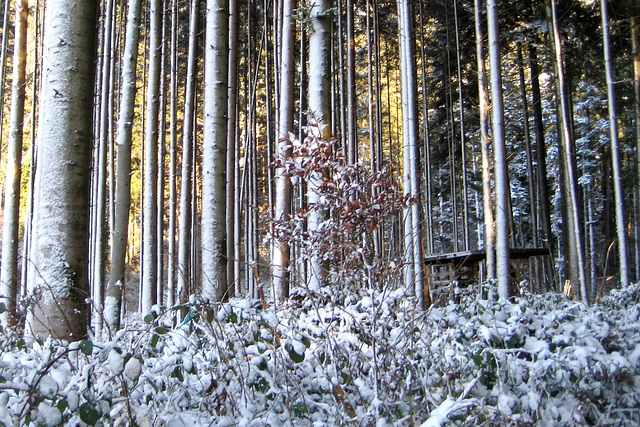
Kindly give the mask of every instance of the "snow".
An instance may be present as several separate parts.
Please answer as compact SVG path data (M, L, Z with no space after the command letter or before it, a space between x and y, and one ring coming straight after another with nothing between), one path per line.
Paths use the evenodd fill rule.
M639 425L640 419L640 335L639 318L640 285L633 286L586 308L559 295L527 295L513 304L470 298L425 312L415 311L413 300L400 291L341 291L328 289L306 294L303 300L264 309L254 300L236 298L224 304L205 308L217 310L214 317L199 314L183 325L171 329L174 311L160 311L151 325L128 318L128 329L118 332L113 339L93 338L93 353L86 355L82 345L54 341L20 343L6 330L0 344L0 418L16 425L27 414L40 425L81 424L94 417L106 425L136 424L208 426L213 425L421 425L425 426L476 425L491 420L492 425ZM193 311L200 313L204 306L196 304Z

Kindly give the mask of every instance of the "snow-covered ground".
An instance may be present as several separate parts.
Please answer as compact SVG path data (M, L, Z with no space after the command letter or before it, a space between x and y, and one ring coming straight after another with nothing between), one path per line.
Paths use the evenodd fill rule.
M635 285L603 299L591 308L554 294L529 295L513 303L471 299L423 312L414 311L412 301L400 291L354 293L331 291L306 296L279 309L263 309L258 301L238 299L216 307L195 306L165 311L131 323L110 339L97 339L70 344L56 342L24 343L7 331L0 338L0 422L4 425L137 425L141 426L278 425L499 425L593 425L640 426L640 285Z

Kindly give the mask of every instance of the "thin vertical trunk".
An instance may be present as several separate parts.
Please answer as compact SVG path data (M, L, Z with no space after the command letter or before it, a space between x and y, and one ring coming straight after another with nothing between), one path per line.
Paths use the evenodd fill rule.
M277 150L277 159L282 162L286 162L291 156L291 142L288 133L293 131L294 87L294 19L293 15L294 5L294 0L284 0L282 4L283 12L279 65L279 78L280 86L278 119L276 128ZM273 244L273 267L272 276L275 301L287 298L289 294L289 276L290 248L288 242L276 240ZM276 194L274 218L276 223L289 220L291 212L291 181L284 168L280 167L276 171Z
M158 127L157 203L156 216L157 214L156 243L156 249L157 253L156 260L156 300L159 305L163 305L165 292L165 265L164 258L165 210L166 153L166 112L167 102L166 89L167 75L166 70L167 38L166 29L168 9L165 6L164 0L161 15L161 34L159 95L158 106L159 110Z
M469 216L468 185L467 174L467 147L464 108L462 69L460 45L460 41L457 0L454 0L454 12L457 68L458 89L459 109L460 133L461 156L462 200L463 239L463 245L465 250L469 249L470 242L469 235L469 229L470 225Z
M202 171L202 219L201 223L202 273L202 293L204 298L214 302L227 298L226 207L226 160L228 92L228 66L229 24L227 0L207 0L206 34L204 71L205 75L204 90L204 115Z
M498 281L498 293L500 299L507 300L510 296L509 233L509 219L510 215L509 200L510 196L506 152L506 143L504 133L504 114L499 41L498 18L495 0L488 0L487 5L488 38L489 46L489 56L491 77L492 121L494 157L495 201L496 216L495 221L496 276Z
M533 120L534 118L536 168L537 166L536 182L537 204L539 208L539 240L543 247L548 247L553 257L555 247L555 243L552 238L551 227L551 214L549 194L548 190L547 167L546 159L547 151L545 140L543 118L541 94L539 79L539 70L537 56L537 51L534 45L529 45L529 52L530 69L531 79ZM551 263L551 257L545 257L545 274L549 275L549 279L544 282L552 282L551 278L553 269Z
M347 160L349 164L355 164L358 158L357 154L357 137L356 102L355 49L354 20L354 9L353 0L346 0L346 16L347 48L346 52L347 60L347 124L348 128L347 145Z
M198 0L192 0L191 4L189 28L189 43L187 65L183 133L180 203L180 211L178 245L178 276L177 280L178 302L185 302L192 291L193 293L191 275L191 257L192 203L193 167L193 135L195 91L196 46L197 36Z
M238 0L230 0L229 5L229 51L228 92L227 158L226 173L227 184L226 201L226 208L227 212L226 219L227 247L227 269L228 295L232 298L236 292L238 277L235 273L235 266L240 263L235 254L234 247L236 223L240 222L235 201L237 192L236 181L236 171L237 165L236 144L237 134L236 130L237 122L238 72L238 37L239 21Z
M328 0L319 0L310 7L309 51L313 53L309 57L309 69L308 102L310 114L310 120L317 132L316 137L325 140L330 132L332 120L331 116L330 75L330 23L328 10L332 7L332 2ZM319 254L310 255L308 286L315 291L320 288L326 280ZM307 202L312 208L319 203L318 188L322 183L323 179L322 172L317 171L309 175L307 182ZM307 225L310 235L320 232L319 227L324 215L321 209L316 207L311 210L307 220Z
M167 234L168 239L167 256L167 278L166 301L167 306L171 307L175 304L176 294L176 283L178 274L177 265L176 231L177 219L177 129L178 125L177 110L177 100L178 96L177 79L178 70L177 55L178 11L177 0L172 0L171 10L170 75L169 131L169 217Z
M483 206L484 230L484 249L486 254L485 263L487 280L494 280L496 277L496 273L494 237L494 227L493 204L491 182L491 160L490 145L488 129L488 104L486 86L486 76L483 41L481 1L479 0L474 0L474 8L477 60L478 78L480 134L481 142Z
M132 125L134 117L135 106L139 32L141 17L141 0L136 0L129 3L125 36L121 82L121 96L116 135L117 150L116 157L116 171L115 222L111 239L111 258L109 277L105 294L105 321L113 333L119 330L123 299L123 288L125 284L125 271L127 248L129 237L129 217L131 206L131 159Z
M558 93L559 109L559 118L562 165L564 177L564 187L565 193L563 199L565 206L567 225L566 230L569 247L569 266L571 282L578 285L581 300L586 304L588 303L587 283L585 271L584 248L584 242L577 184L577 171L575 157L575 150L572 131L572 114L570 106L570 96L564 70L562 46L558 25L556 0L550 0L547 10L554 56L553 61L556 73L556 89Z
M141 313L148 313L157 302L157 217L158 157L159 96L161 49L161 29L163 0L149 0L149 57L146 99L146 120L144 144L143 203L142 255L141 265L142 269L141 282Z
M90 276L92 292L93 310L93 323L98 334L100 333L102 321L100 317L102 313L104 289L104 283L106 271L105 266L106 227L107 213L106 207L107 195L107 156L111 142L109 133L110 123L112 115L109 109L111 95L110 91L111 83L111 57L113 53L112 47L113 5L113 0L106 0L104 14L104 24L102 50L102 69L99 111L96 113L99 117L99 124L97 169L94 173L95 198L93 210L93 223L91 228L92 238L92 267Z
M28 0L16 0L15 31L11 107L11 115L6 168L4 211L2 237L2 259L0 273L0 296L4 297L0 301L4 302L6 306L8 321L14 325L17 321L17 314L16 310L18 293L18 242L21 170L25 100L26 50L28 10Z
M2 35L2 40L0 44L0 104L3 108L0 108L0 148L2 145L4 133L2 130L4 121L4 107L6 72L6 66L7 50L9 35L9 17L10 7L12 0L5 0L3 16ZM0 154L1 156L1 149Z
M614 190L615 208L615 212L618 246L620 283L624 287L629 286L628 252L625 219L624 208L624 198L622 184L622 162L620 158L620 150L618 140L618 128L616 111L615 106L615 98L612 61L611 54L609 23L606 0L600 0L602 20L603 42L605 65L609 118L609 128L611 149L612 171L612 177Z
M405 252L406 256L405 277L405 287L415 294L417 306L424 309L430 304L429 289L425 288L423 269L423 259L422 238L420 216L420 202L417 143L418 139L417 125L418 121L415 96L416 90L416 74L414 60L413 35L411 6L408 0L398 0L398 24L400 52L400 65L402 93L403 139L403 156L404 160L403 171L404 194L412 200L409 207L405 209Z
M632 54L634 66L633 80L634 94L635 128L636 150L636 163L637 167L636 174L636 190L638 202L635 207L635 224L636 246L635 250L636 254L636 280L640 280L640 25L637 17L631 17L631 24Z

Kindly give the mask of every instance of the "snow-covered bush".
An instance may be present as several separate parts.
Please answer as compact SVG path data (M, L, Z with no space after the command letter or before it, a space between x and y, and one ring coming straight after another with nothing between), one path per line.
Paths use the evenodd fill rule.
M51 340L24 342L7 330L2 332L0 363L0 423L10 425L266 425L446 425L640 425L640 285L613 293L591 308L554 294L528 295L512 303L467 298L458 303L422 312L413 310L413 301L401 292L361 291L357 293L327 289L323 294L308 293L276 310L252 300L237 299L224 304L181 307L186 320L174 324L176 309L131 322L111 340L94 339L70 344Z

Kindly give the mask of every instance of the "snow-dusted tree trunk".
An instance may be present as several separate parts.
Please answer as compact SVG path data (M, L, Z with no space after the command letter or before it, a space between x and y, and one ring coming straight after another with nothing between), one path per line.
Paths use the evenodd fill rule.
M191 232L192 228L193 148L193 125L195 94L195 76L197 31L199 0L192 0L190 8L189 35L189 41L187 65L183 130L180 203L179 234L178 238L177 289L179 302L184 302L192 291L191 268L192 249Z
M111 46L112 39L113 9L113 0L109 0L105 2L102 44L102 59L100 91L98 138L98 158L93 160L97 170L94 173L94 190L95 198L93 206L91 232L92 252L90 277L91 283L93 305L92 310L92 323L99 334L101 324L105 271L106 218L107 184L107 159L108 147L111 142L109 133L112 116L109 108L112 96L110 92L111 58L113 54Z
M332 2L328 0L319 0L311 4L309 12L310 21L309 38L309 62L308 105L310 113L309 123L318 131L315 136L320 139L325 139L330 135L331 123L331 89L330 74L331 69L330 58L330 21ZM309 261L309 271L308 286L312 289L319 289L324 283L326 279L323 269L320 254L313 254ZM307 201L310 207L315 206L320 202L317 191L323 180L323 174L317 171L309 176L307 183ZM307 220L308 231L311 235L320 232L319 227L324 218L324 214L321 209L312 209Z
M615 106L615 100L612 59L611 54L609 23L606 0L600 0L602 20L603 42L608 103L612 169L615 204L615 211L618 245L620 283L624 286L629 286L628 254L624 208L624 198L622 186L622 166L620 156L620 151L618 141L618 128L616 111Z
M404 215L405 257L405 286L415 294L419 307L425 307L430 303L429 295L424 288L424 280L422 238L420 218L420 191L419 193L417 116L415 95L416 91L416 75L413 51L412 27L411 22L412 18L410 2L406 0L398 0L398 26L400 46L400 63L402 94L403 137L403 175L404 195L410 197L411 202Z
M640 25L637 17L632 17L630 22L632 45L632 53L634 65L634 78L635 110L635 127L636 149L636 166L637 164L636 177L636 204L635 208L636 222L635 228L636 240L636 269L636 280L640 280Z
M16 2L15 23L15 34L13 68L11 108L9 139L7 147L7 157L5 183L5 194L3 218L2 245L2 259L0 273L0 300L5 303L10 323L15 321L14 315L18 296L18 241L21 169L25 96L26 48L28 12L28 0L20 0Z
M510 295L509 229L510 205L509 201L510 195L506 154L506 146L504 134L504 109L503 102L499 40L498 19L495 0L487 0L487 13L490 71L491 75L492 121L494 160L495 199L495 210L496 214L495 221L496 276L498 281L498 294L501 299L507 300Z
M236 199L238 195L235 184L237 159L236 154L237 122L238 66L238 37L239 19L238 0L230 0L229 5L229 56L228 89L227 163L226 169L227 187L226 200L227 266L227 280L229 288L229 297L233 297L236 291L238 278L235 273L235 267L240 264L234 253L235 229L240 220L236 214Z
M142 275L140 284L142 297L140 306L143 314L150 312L157 299L157 191L158 154L159 98L160 71L161 65L161 29L163 0L149 0L149 55L146 100L146 125L144 143L144 148L143 207L142 253L141 267Z
M178 120L177 115L177 75L178 71L177 56L178 14L178 9L177 0L172 0L171 10L170 77L169 130L169 215L167 235L168 241L167 256L168 260L167 273L166 306L171 307L175 304L175 291L178 272L177 265L176 231L177 227L177 125Z
M125 36L121 82L121 95L117 128L115 218L111 240L110 272L105 295L105 319L113 333L119 328L125 279L125 266L129 227L129 218L131 199L131 148L136 89L136 72L138 56L139 32L141 17L141 0L131 0L129 4Z
M588 303L587 282L585 270L584 249L584 241L577 185L577 172L574 142L571 128L572 114L569 101L570 96L565 78L562 43L559 32L556 0L549 0L547 7L547 15L549 20L550 34L553 50L553 62L556 75L556 90L558 94L559 126L561 161L564 177L563 187L564 191L563 200L565 207L567 225L564 229L567 234L569 250L569 266L571 282L578 285L579 297L584 303Z
M30 275L29 292L39 297L29 317L29 331L34 334L51 335L59 339L76 340L86 336L89 318L86 300L89 296L88 273L88 233L90 166L96 23L96 2L89 0L49 0L46 6L42 88L38 131L39 135L38 163L36 175L34 238L31 254L33 269Z
M228 0L207 0L205 57L204 68L204 123L202 173L202 219L201 224L202 242L202 295L210 301L219 301L227 297L227 253L226 230L226 177L228 85L229 31Z
M280 89L278 108L278 117L276 130L277 144L277 158L283 162L291 156L291 143L288 133L293 131L294 83L294 19L293 15L294 5L294 0L284 0L282 6L283 12L281 35L279 66L278 65ZM273 244L272 264L273 262L272 278L276 301L288 298L289 294L289 271L290 249L288 242L276 240ZM289 219L291 212L291 182L289 176L285 173L285 169L281 167L276 170L276 183L274 221L285 221Z
M480 0L474 0L474 11L478 81L479 110L480 132L481 143L483 208L484 228L484 249L486 254L485 263L487 280L492 280L496 278L495 252L494 241L494 228L493 201L491 183L491 157L489 136L488 129L488 114L489 104L487 99L486 82L486 72L483 41L484 37L482 29L482 12Z

